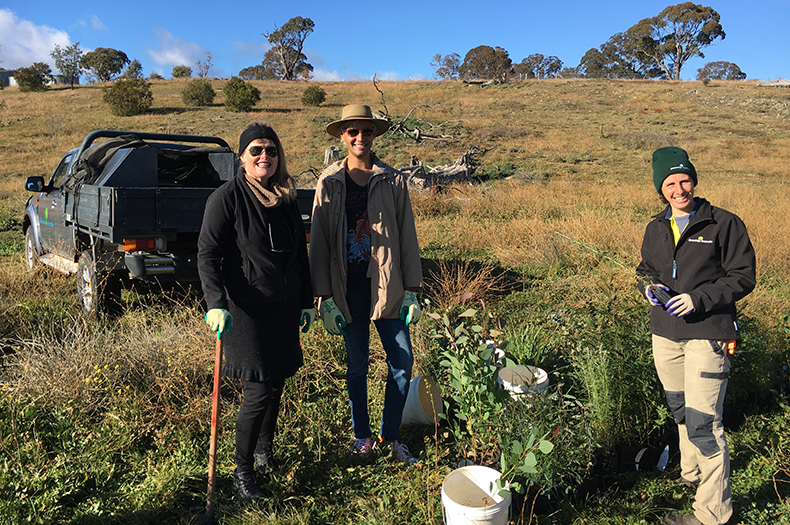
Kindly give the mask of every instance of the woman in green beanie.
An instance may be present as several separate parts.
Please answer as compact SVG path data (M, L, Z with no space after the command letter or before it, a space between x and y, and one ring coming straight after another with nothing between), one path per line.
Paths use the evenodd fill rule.
M755 255L745 225L736 215L711 205L707 200L695 196L697 173L686 152L677 146L655 150L652 160L654 185L666 207L647 226L641 250L642 259L637 268L640 289L652 306L650 328L652 334L654 362L670 408L678 426L681 458L681 477L676 481L696 491L693 514L670 513L663 519L666 525L718 525L727 523L732 514L729 455L722 419L723 407L732 353L739 338L735 303L752 291L755 285Z

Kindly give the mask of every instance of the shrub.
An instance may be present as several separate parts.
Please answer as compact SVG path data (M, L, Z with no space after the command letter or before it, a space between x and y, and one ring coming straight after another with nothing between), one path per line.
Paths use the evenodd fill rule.
M14 74L15 79L20 91L24 92L41 91L48 89L47 84L52 77L50 66L44 63L38 62L29 67L17 69Z
M317 107L321 105L326 99L326 92L319 86L315 85L311 85L306 88L303 92L302 97L302 101L303 105L308 106L312 106Z
M202 79L196 79L188 82L187 86L181 91L181 96L185 105L190 106L207 106L212 103L216 94L209 81Z
M698 69L697 80L703 81L708 80L745 80L747 76L740 68L737 64L725 61L713 61L705 64L703 68Z
M118 116L128 116L140 114L148 110L151 106L153 102L153 96L150 84L143 79L121 78L111 85L104 88L103 101L109 105L112 114Z
M149 80L163 80L164 78L162 75L156 72L152 72L149 77Z
M225 110L235 112L243 112L250 111L257 102L261 100L260 91L255 86L235 76L228 81L224 88L225 98Z
M183 65L177 65L173 67L172 72L172 78L188 78L192 76L192 70L189 66Z

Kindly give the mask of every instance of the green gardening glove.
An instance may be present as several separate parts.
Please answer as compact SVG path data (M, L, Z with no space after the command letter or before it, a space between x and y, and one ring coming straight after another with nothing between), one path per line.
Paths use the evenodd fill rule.
M216 331L218 339L222 339L222 335L230 332L232 325L232 316L226 309L210 309L205 316L205 320L213 332Z
M417 323L421 317L421 309L417 300L416 292L410 291L406 291L404 297L399 313L400 319L404 321L407 326L412 323Z
M325 328L330 334L337 335L345 335L345 331L343 329L347 324L345 317L339 309L332 298L328 298L323 300L321 304L322 316Z
M302 309L301 312L300 322L301 330L304 334L308 331L316 316L316 312L315 308L311 308L307 309Z

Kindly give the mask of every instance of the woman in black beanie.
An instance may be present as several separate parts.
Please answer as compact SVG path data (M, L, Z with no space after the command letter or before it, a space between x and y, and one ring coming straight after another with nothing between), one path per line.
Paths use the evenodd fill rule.
M242 380L243 399L236 423L236 468L233 479L233 494L238 500L247 501L263 496L255 475L256 466L265 475L276 466L272 446L285 378L294 375L303 362L298 330L307 331L315 315L304 228L296 202L293 181L287 171L283 148L275 131L267 124L256 123L247 127L240 136L239 151L240 166L236 176L214 192L208 199L198 242L198 268L208 310L206 321L224 342L225 356L223 375Z

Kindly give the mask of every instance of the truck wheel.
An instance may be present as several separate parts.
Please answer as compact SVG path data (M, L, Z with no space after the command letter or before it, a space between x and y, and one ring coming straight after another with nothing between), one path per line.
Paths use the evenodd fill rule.
M122 285L120 277L111 272L107 273L97 273L93 256L90 250L84 250L80 256L78 266L77 282L79 299L82 310L88 315L107 314L118 314L121 310L121 291Z
M34 240L31 231L33 227L29 227L25 233L25 258L27 270L31 272L35 270L38 264L39 256L35 248L34 244Z

